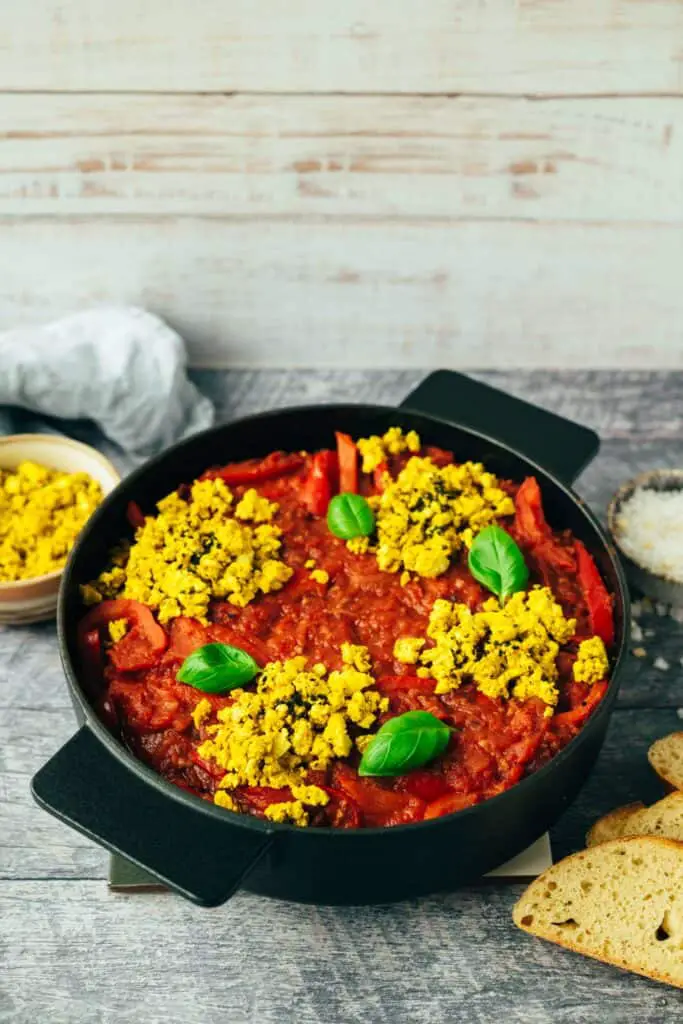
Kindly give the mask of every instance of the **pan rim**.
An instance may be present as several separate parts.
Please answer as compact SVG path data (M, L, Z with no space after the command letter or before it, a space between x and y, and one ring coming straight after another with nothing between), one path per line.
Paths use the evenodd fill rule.
M170 446L123 478L107 496L88 522L71 552L64 569L59 591L57 618L60 659L71 694L77 702L84 720L80 728L89 728L109 753L141 779L154 787L159 793L215 820L260 834L298 836L304 842L320 842L334 835L347 842L359 842L365 839L423 831L426 837L430 829L441 828L511 799L512 794L531 793L530 785L558 771L586 739L589 730L611 713L619 688L630 637L630 602L627 582L614 542L595 514L573 488L519 450L492 436L451 420L407 407L368 403L343 403L304 404L267 410L210 427ZM287 823L276 823L227 811L175 786L137 758L110 733L86 698L79 681L67 644L66 597L80 549L108 508L118 497L171 455L229 428L247 428L253 423L284 416L301 416L322 411L331 412L365 412L379 416L390 414L406 415L477 438L519 459L561 491L577 507L594 531L608 556L617 584L616 595L622 610L622 631L606 694L578 734L557 754L541 768L517 782L508 789L475 805L442 817L387 827L378 826L354 829L337 829L331 826L303 828Z

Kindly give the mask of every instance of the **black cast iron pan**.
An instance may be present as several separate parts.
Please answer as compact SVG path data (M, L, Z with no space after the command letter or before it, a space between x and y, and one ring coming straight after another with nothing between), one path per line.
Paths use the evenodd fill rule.
M61 655L80 730L33 778L33 796L47 810L112 851L123 855L187 898L206 906L222 904L239 886L266 895L305 902L351 904L387 902L453 888L470 882L525 849L551 826L575 797L599 754L615 698L628 637L628 595L618 559L597 520L568 486L598 450L598 438L593 432L452 372L440 371L430 376L398 409L365 405L313 406L271 412L212 429L171 448L123 481L91 519L73 552L63 577L58 616ZM77 674L76 627L82 612L78 587L98 574L113 543L130 531L125 514L128 501L135 498L145 512L181 482L192 480L210 465L264 455L274 449L297 450L333 447L335 428L356 437L381 432L391 425L417 429L424 441L455 451L457 460L478 459L497 475L520 480L531 472L538 477L549 522L572 530L591 551L616 599L614 667L607 695L577 737L551 763L497 797L448 817L386 829L304 829L231 814L176 788L133 757L98 719L80 685Z

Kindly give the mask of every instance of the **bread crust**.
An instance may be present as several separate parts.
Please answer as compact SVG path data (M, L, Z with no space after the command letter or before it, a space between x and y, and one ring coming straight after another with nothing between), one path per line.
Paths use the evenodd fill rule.
M651 745L648 751L648 760L651 766L668 789L673 790L678 789L683 790L683 732L674 732L661 738ZM672 746L680 758L681 762L680 767L672 767L671 762L671 750Z
M586 835L586 847L591 847L614 838L618 838L624 835L622 828L635 812L642 810L646 807L642 802L636 801L612 810L596 821Z

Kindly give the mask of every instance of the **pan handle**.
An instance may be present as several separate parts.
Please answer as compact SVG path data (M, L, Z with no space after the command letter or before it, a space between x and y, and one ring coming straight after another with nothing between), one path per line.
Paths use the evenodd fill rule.
M597 453L600 444L598 435L592 430L454 371L440 370L432 373L401 403L401 407L456 423L484 434L517 451L568 484L572 483Z
M226 901L274 842L273 832L234 826L187 806L139 776L108 751L88 727L84 725L32 779L32 793L38 804L50 813L111 851L122 855L183 896L203 906L218 906Z

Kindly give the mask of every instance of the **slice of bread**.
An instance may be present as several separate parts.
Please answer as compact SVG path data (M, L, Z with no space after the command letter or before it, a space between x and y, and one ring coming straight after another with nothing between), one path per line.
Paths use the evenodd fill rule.
M523 930L599 960L683 988L683 843L651 836L612 840L565 858L532 882L513 910L513 921Z
M590 847L606 841L630 834L637 834L628 831L628 824L633 814L646 808L642 802L635 802L615 809L596 821L586 836L586 846Z
M655 742L648 751L648 758L651 765L663 781L671 788L683 790L683 732L677 732L666 736Z

